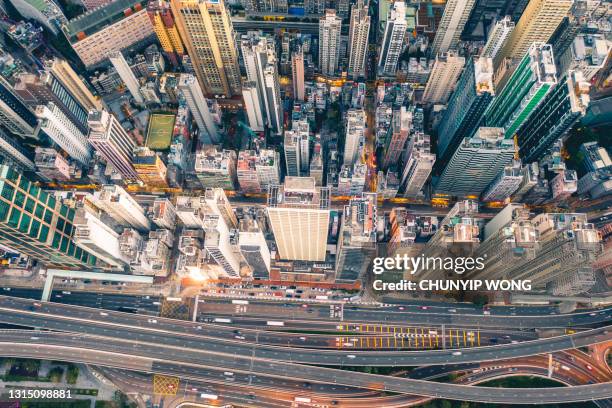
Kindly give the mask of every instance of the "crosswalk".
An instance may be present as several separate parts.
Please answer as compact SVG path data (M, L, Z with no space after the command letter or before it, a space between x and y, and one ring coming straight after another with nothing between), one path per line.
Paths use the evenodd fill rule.
M443 331L439 328L386 326L382 325L364 325L348 324L335 327L341 332L347 332L347 336L340 336L335 338L335 346L339 349L426 349L471 347L480 346L480 332L476 330L456 329L447 329Z

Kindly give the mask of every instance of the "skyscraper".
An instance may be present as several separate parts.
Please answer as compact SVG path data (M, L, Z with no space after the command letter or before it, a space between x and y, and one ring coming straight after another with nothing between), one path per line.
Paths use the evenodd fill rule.
M179 79L178 88L181 92L197 124L200 131L200 140L205 144L214 144L219 143L220 137L218 130L211 113L206 99L203 93L199 83L196 77L190 74L181 74Z
M104 110L100 111L90 111L88 122L90 129L88 141L107 163L111 165L127 180L134 181L139 179L133 165L133 151L136 145L132 138L123 128L115 116Z
M448 0L444 8L444 12L437 28L436 35L433 41L430 55L434 56L440 53L445 53L452 49L456 49L460 39L460 36L469 17L476 0Z
M35 114L40 120L40 130L44 132L49 138L66 152L69 156L83 165L88 165L91 157L91 148L86 136L75 123L71 120L53 103L49 102L48 104L36 106Z
M457 147L465 138L473 135L483 118L484 113L491 102L495 94L493 83L493 64L491 58L480 57L469 61L459 80L455 91L452 95L438 127L438 158L444 163L454 152Z
M513 140L504 138L503 128L490 128L480 127L472 138L466 138L456 150L438 180L434 190L438 193L443 193L461 197L471 195L479 196L503 169L508 164L512 161L515 152Z
M140 91L140 84L121 52L117 51L110 54L109 59L119 75L125 85L137 104L144 104L144 99Z
M335 76L338 67L340 51L341 37L341 31L342 19L336 15L335 10L327 9L325 13L324 17L319 20L319 68L321 73L326 76Z
M514 160L511 164L506 166L492 182L482 194L482 201L503 201L510 197L520 186L520 185L523 180L523 175L521 172L521 164L520 160Z
M346 115L346 123L345 142L343 163L352 166L357 160L363 147L365 140L364 133L366 116L363 109L349 109Z
M236 151L221 149L213 145L204 145L201 150L196 151L194 167L196 175L203 188L220 188L230 190L235 190L237 184L236 167Z
M377 252L376 234L377 218L377 193L364 193L359 196L353 197L344 208L342 216L342 222L338 238L336 262L336 282L351 283L364 278L371 262Z
M368 14L368 5L362 0L358 0L356 4L352 6L349 30L349 43L348 41L349 52L348 75L355 79L365 76L365 61L368 50L368 38L370 26L370 17Z
M299 150L300 156L300 174L304 175L308 174L310 159L310 137L309 124L307 120L298 120L294 121L292 125L293 131L297 132L299 139L300 146Z
M146 216L144 210L132 196L121 187L117 185L103 185L101 189L93 193L92 203L97 207L105 212L121 225L134 228L142 232L148 232L151 228L151 224L149 220Z
M406 18L405 3L400 0L394 3L385 27L378 64L378 74L384 76L395 76L398 61L403 49L404 38L406 34L407 24Z
M406 158L402 176L401 184L404 191L404 197L416 198L420 194L431 172L437 156L431 152L430 137L420 132L415 132L409 139L406 151Z
M172 0L171 5L173 13L176 19L177 27L189 54L198 81L203 87L207 96L222 95L229 97L240 93L241 80L238 63L238 53L234 39L234 31L226 8L223 0Z
M134 168L138 175L139 179L143 182L145 186L152 188L169 188L167 180L167 170L166 166L158 154L148 148L143 146L135 149L134 156Z
M4 78L0 76L0 124L13 134L25 137L33 138L37 130L38 122L34 114L23 101L14 94L11 86Z
M37 147L35 150L35 155L34 159L36 167L36 174L48 181L52 181L57 180L62 181L66 181L70 179L70 164L59 152L52 148L47 148Z
M0 128L0 152L4 157L4 164L14 166L16 170L18 168L31 171L35 169L35 163L31 159L31 152L25 149L17 140ZM1 110L0 115L1 117Z
M299 133L293 130L287 130L284 134L284 150L286 169L286 176L300 177L301 168L300 139Z
M458 56L457 51L449 51L446 53L437 55L434 66L424 91L423 98L423 102L434 104L438 103L445 104L450 96L456 84L465 63L465 58Z
M150 1L147 5L147 11L157 37L165 54L174 66L178 66L180 59L185 53L185 48L181 39L171 10L169 1L160 0Z
M46 68L56 80L60 82L64 89L87 111L94 109L99 110L103 108L103 101L92 94L92 93L87 87L82 79L72 68L66 60L59 58L54 58Z
M237 171L237 175L241 190L245 192L253 192L255 193L266 192L270 184L280 184L279 153L273 150L260 149L258 152L250 150L240 151L238 158Z
M514 29L507 39L505 44L495 58L494 62L496 69L501 65L501 61L505 58L515 60L523 58L535 42L544 42L548 41L572 6L573 0L530 0Z
M293 93L294 99L302 101L304 100L305 93L304 76L304 57L301 45L292 55L292 77Z
M556 72L551 46L543 43L533 43L506 84L488 108L485 114L485 121L487 126L498 127L503 127L507 138L513 137L520 127L524 123L543 100L548 93L557 83Z
M53 195L42 190L12 168L6 165L0 165L0 244L18 253L29 256L47 266L63 268L79 268L90 269L97 265L95 256L83 250L75 245L71 238L75 213L74 209L69 208Z
M480 58L488 58L495 59L495 58L505 43L508 37L515 27L515 23L511 21L510 16L506 16L496 22L494 27L491 31L487 40L480 54Z
M265 114L267 125L277 134L281 134L283 129L283 118L282 107L280 97L280 87L277 69L277 60L274 39L256 32L250 32L249 34L242 37L241 48L248 80L257 84L259 101L261 104L261 109Z
M260 100L258 87L256 82L252 81L244 81L242 87L242 94L245 106L245 111L247 115L248 123L251 130L258 132L263 132L265 127L264 116L262 109L262 104Z
M517 133L521 157L527 162L536 160L544 154L553 144L557 140L569 131L579 118L585 115L590 102L589 92L591 83L585 81L580 71L569 71L552 90L523 125Z
M386 139L382 167L387 169L397 163L400 158L409 135L412 129L413 115L412 111L407 111L405 107L401 107L400 109L394 111L390 127L389 127Z
M267 211L271 226L278 249L279 258L287 260L324 261L326 251L330 214L330 198L328 189L316 187L314 178L309 177L286 177L284 185L272 185L269 190Z

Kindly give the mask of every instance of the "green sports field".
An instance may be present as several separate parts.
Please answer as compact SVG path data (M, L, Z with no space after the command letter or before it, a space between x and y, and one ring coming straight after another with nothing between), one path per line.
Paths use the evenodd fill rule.
M150 118L149 125L147 133L146 146L153 150L164 150L169 148L171 140L175 119L175 115L165 114L152 114Z

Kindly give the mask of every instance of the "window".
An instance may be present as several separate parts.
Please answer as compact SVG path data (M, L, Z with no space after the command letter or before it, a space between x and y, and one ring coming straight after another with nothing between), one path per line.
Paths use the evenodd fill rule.
M21 191L17 191L15 197L15 203L18 207L22 207L25 201L25 193L24 195Z
M42 225L39 238L37 239L41 242L46 242L48 237L49 229L46 225Z
M31 219L32 218L28 215L24 213L22 216L21 221L19 226L19 230L24 233L27 233L29 230Z
M36 217L40 218L41 219L43 218L44 212L45 207L41 204L39 204L36 206L35 213Z
M59 231L63 231L65 223L63 219L59 217L56 225L56 229Z
M66 252L69 242L70 241L69 238L64 236L61 240L60 251L65 252Z
M53 217L53 213L51 210L47 209L45 212L44 217L44 221L50 224L51 224Z
M53 196L49 196L47 203L48 207L55 209L56 204L56 200Z
M29 213L34 213L35 202L31 198L27 198L25 208Z
M8 223L10 227L17 228L21 214L21 213L18 209L13 207L10 214Z
M73 229L73 225L71 223L67 222L66 223L64 230L64 233L69 236L73 235L72 234Z
M52 243L52 247L55 248L59 248L60 241L61 239L61 235L57 232L55 232Z
M60 215L64 216L65 218L67 214L68 207L67 207L64 205L63 204L60 208Z
M1 201L0 202L0 222L5 222L9 212L10 206L8 203Z
M40 193L39 197L39 201L44 204L45 203L46 203L48 197L48 193L45 192L41 190Z
M25 191L28 191L30 183L25 179L23 177L20 179L19 186L19 187Z
M34 197L38 197L37 196L40 191L40 189L36 186L33 184L32 184L29 189L29 193Z
M3 188L0 194L3 197L9 201L11 202L13 201L14 189L12 186L5 183L4 184Z
M41 226L40 222L36 220L33 220L32 223L29 234L31 238L37 238L40 230L40 226Z

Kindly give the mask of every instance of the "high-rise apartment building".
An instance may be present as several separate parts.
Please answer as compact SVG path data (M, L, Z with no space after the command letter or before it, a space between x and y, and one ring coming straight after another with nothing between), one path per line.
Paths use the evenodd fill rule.
M300 159L300 174L305 175L308 173L310 160L310 137L309 124L307 120L298 120L293 122L292 127L293 131L297 133L299 137L300 149L299 147Z
M493 64L491 58L480 57L469 61L459 80L455 91L452 95L438 127L438 157L445 162L453 154L457 147L466 137L470 137L477 129L483 118L484 113L491 102L495 94L493 82Z
M515 134L544 99L548 93L557 84L556 69L552 53L552 48L549 44L539 43L533 43L523 57L518 66L506 84L489 106L486 114L486 126L503 127L505 131L505 137L510 138Z
M510 16L506 16L495 23L495 25L491 31L485 44L480 54L480 58L488 58L495 59L497 55L514 29L515 23L511 20Z
M258 98L261 105L261 110L265 115L267 125L275 134L281 134L283 129L283 115L280 94L280 86L277 69L277 59L274 38L263 35L257 32L252 32L242 37L241 48L248 80L256 84L258 92Z
M45 105L52 102L83 132L87 132L87 119L88 111L82 106L78 102L56 77L48 71L41 71L37 74L23 74L19 77L19 81L15 86L15 92L27 103L32 107L39 105Z
M293 130L285 131L284 138L284 143L283 145L285 158L286 170L286 176L299 177L300 175L301 169L300 138L299 133Z
M569 71L550 92L522 126L517 134L521 157L527 162L537 160L560 138L568 132L578 120L586 114L590 101L589 93L591 85L585 79L580 71Z
M206 145L195 153L195 162L194 167L196 175L203 188L220 188L230 190L235 190L237 184L236 169L236 156L235 151L231 150L219 149L213 145Z
M171 5L177 26L185 45L198 81L203 87L204 92L209 96L217 95L229 97L240 93L241 80L238 62L238 52L234 39L235 37L233 27L223 0L172 0Z
M420 195L423 188L431 172L436 159L436 155L431 153L430 136L417 131L410 137L406 151L406 158L402 176L401 184L404 191L404 197L414 198Z
M200 140L205 144L215 144L220 142L220 136L212 115L207 101L203 93L197 78L190 74L181 74L179 79L178 88L183 96L197 124L200 131Z
M608 59L611 46L608 40L601 34L578 34L565 52L561 55L554 55L558 63L559 76L569 70L580 70L583 74L586 81L591 81L594 76L605 66Z
M472 138L465 138L457 149L444 169L435 186L435 192L440 193L457 196L479 196L495 178L513 159L515 151L513 139L505 139L503 129L480 127Z
M140 91L140 84L123 55L120 51L110 53L109 59L123 82L137 104L144 104L144 98Z
M323 75L332 77L336 75L340 57L341 31L342 19L336 15L335 10L327 9L323 18L319 20L319 67L320 71Z
M303 101L305 96L304 72L304 59L303 50L300 45L296 51L292 53L291 59L292 67L292 76L293 96L295 100Z
M50 102L45 105L40 105L36 107L35 114L40 120L40 130L62 149L73 159L86 166L88 165L91 157L91 147L86 136L76 124L71 120L53 103Z
M97 265L96 257L75 245L72 239L75 210L64 205L57 197L42 190L20 174L12 167L5 165L0 165L0 244L18 253L29 256L46 266L65 268L91 269Z
M343 212L336 253L336 282L351 283L364 278L372 260L377 254L376 232L377 226L377 193L364 193L359 196L353 197L344 208Z
M482 201L503 201L510 197L520 186L520 185L523 180L523 175L521 171L521 164L520 160L515 160L511 164L506 166L492 182L482 194Z
M366 115L364 109L349 109L346 115L346 123L345 142L343 163L352 166L360 157L365 139L364 135Z
M508 37L504 45L496 56L494 62L496 69L501 65L501 61L505 58L513 60L522 59L532 46L533 43L548 41L572 6L573 0L530 0L514 29Z
M397 64L400 56L403 50L403 46L407 28L406 11L405 3L401 1L393 2L393 7L387 20L383 37L378 65L378 75L394 77L396 73Z
M271 254L262 231L254 217L245 217L240 220L238 238L238 244L241 253L249 267L253 278L258 279L269 279L271 260Z
M469 17L476 0L448 0L444 8L444 12L437 28L436 35L433 41L431 51L432 56L439 54L448 52L449 50L456 49L465 25Z
M258 193L262 191L257 174L255 163L257 159L257 155L255 151L251 150L241 150L238 155L237 166L237 178L241 191L245 193Z
M234 277L239 277L240 267L240 262L238 254L234 250L230 242L230 232L229 227L221 215L213 214L208 214L205 218L203 226L205 232L204 241L204 248L211 257L220 265L227 276Z
M157 37L165 54L174 66L178 66L180 60L185 53L185 48L180 35L170 7L170 1L160 0L154 0L147 3L147 11Z
M134 167L139 179L143 182L145 186L152 188L168 188L169 186L167 180L167 169L165 164L157 153L146 147L137 147L134 152Z
M57 180L62 181L66 181L70 179L70 164L59 152L51 148L47 148L37 147L35 150L34 162L36 166L36 174L48 181L52 181Z
M146 11L147 0L116 0L98 8L89 11L69 21L62 29L66 37L85 66L91 68L104 62L110 53L123 50L151 39L155 34L150 20Z
M237 176L240 188L243 192L252 193L257 193L266 192L270 184L280 184L280 173L279 164L280 162L279 153L273 150L262 149L258 151L248 150L240 151L238 156L237 171Z
M88 141L106 162L111 165L127 180L134 181L139 179L133 165L133 151L136 145L132 137L128 134L115 117L106 110L98 111L92 110L89 115L88 122L90 129Z
M76 209L76 213L73 220L74 230L73 240L75 245L95 256L115 269L122 269L130 260L120 251L119 235L100 218L100 211L87 203L81 203L81 206Z
M66 60L59 58L55 58L45 67L55 79L60 82L62 86L77 102L81 106L87 111L94 109L98 110L102 109L104 105L100 98L93 95L82 79L72 68Z
M0 152L4 157L4 164L10 165L23 170L28 170L30 171L35 170L35 163L31 159L31 152L25 149L15 138L8 134L0 127Z
M11 133L23 137L33 138L37 132L38 122L34 114L22 100L16 96L12 87L4 78L0 76L0 124Z
M423 97L423 102L434 104L445 104L448 100L456 84L465 63L465 58L458 55L456 51L449 51L446 53L437 55L435 63L424 92Z
M92 200L94 205L105 212L121 225L128 227L132 227L140 231L148 231L152 228L149 220L146 216L144 210L141 206L131 195L118 185L103 185L100 190L94 192Z
M325 259L330 216L330 200L329 189L316 187L314 178L308 177L286 177L284 185L272 185L269 190L267 212L278 250L279 258L287 260L324 261Z
M532 289L545 289L552 295L568 296L581 293L591 288L595 282L592 265L601 251L601 236L595 227L587 221L586 214L572 213L545 213L534 216L531 221L539 236L540 246L536 256L531 259L506 265L505 271L507 279L530 279L532 284Z
M152 210L150 207L149 217L157 227L167 229L169 232L174 230L176 227L176 208L168 198L156 198L153 203Z
M394 111L393 116L386 139L382 167L383 169L387 169L397 163L400 159L412 128L413 116L412 111L407 111L405 107L401 107L400 109Z
M257 83L253 81L244 81L242 87L242 93L244 104L244 109L246 113L249 126L253 131L259 132L263 132L265 127L264 115L262 111L262 105L259 94Z
M368 51L368 38L370 27L370 17L368 14L368 5L362 0L358 0L356 4L352 6L351 13L349 31L349 40L348 44L349 50L348 75L355 79L365 76L365 62Z

